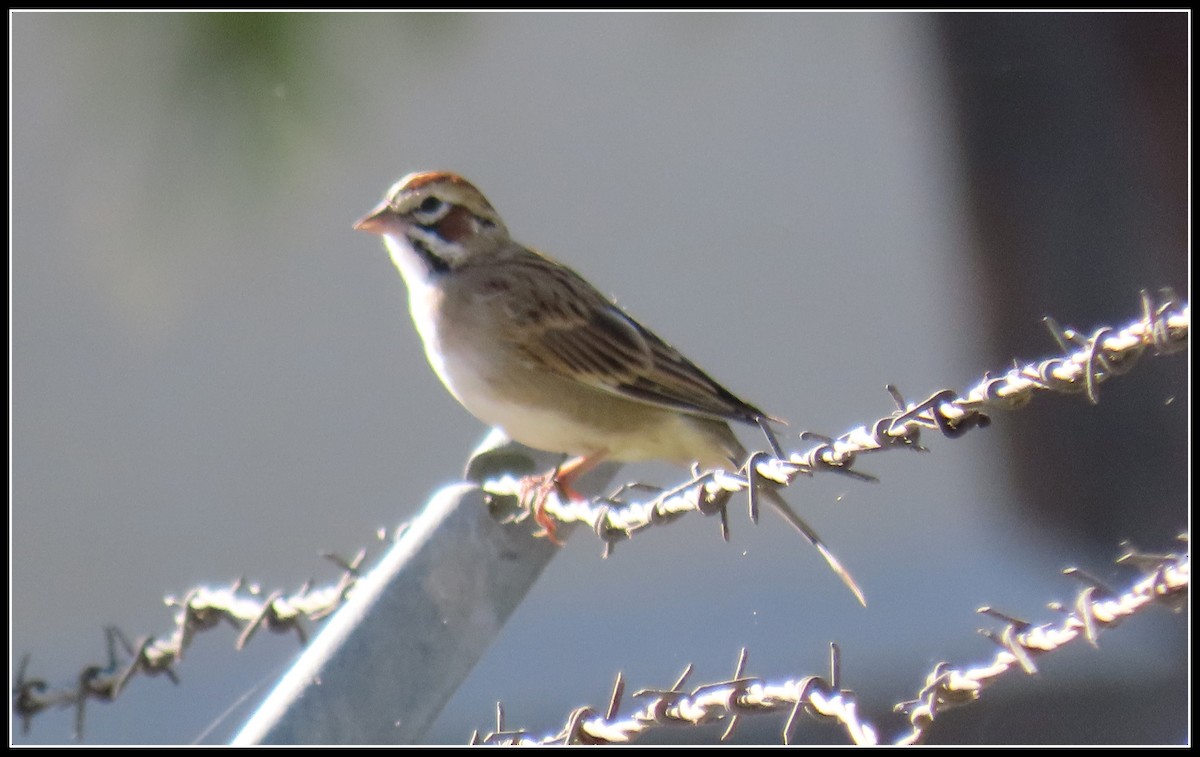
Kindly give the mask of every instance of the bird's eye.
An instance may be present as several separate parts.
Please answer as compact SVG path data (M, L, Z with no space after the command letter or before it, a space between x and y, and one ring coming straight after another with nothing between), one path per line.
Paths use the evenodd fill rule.
M423 200L417 209L422 213L431 214L435 213L443 207L443 201L433 195Z

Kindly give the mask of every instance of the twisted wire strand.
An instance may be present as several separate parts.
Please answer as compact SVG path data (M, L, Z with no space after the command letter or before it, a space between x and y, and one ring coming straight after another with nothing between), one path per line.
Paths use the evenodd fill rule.
M836 723L855 746L880 744L880 730L861 716L856 697L840 680L840 649L832 643L831 672L827 678L816 675L774 683L746 674L747 650L742 650L731 678L684 689L693 668L690 664L672 686L664 689L644 689L632 695L647 701L638 710L623 716L617 716L625 686L623 675L618 674L611 699L603 712L586 706L572 711L559 733L533 737L524 729L505 727L503 707L498 705L497 729L482 736L477 730L470 743L517 745L629 743L653 730L671 727L726 723L721 740L728 740L741 717L770 713L787 713L781 735L783 743L791 745L801 712ZM1069 606L1050 602L1049 607L1063 616L1057 621L1036 626L985 606L979 612L1005 621L1002 630L985 632L1000 648L990 660L968 666L936 665L914 699L896 704L894 710L907 716L908 729L892 736L891 743L898 745L923 743L940 715L951 708L979 701L986 686L1013 672L1036 673L1035 659L1080 640L1095 645L1098 634L1158 604L1179 610L1188 597L1190 578L1190 554L1149 555L1130 550L1118 560L1140 569L1144 574L1120 594L1092 583L1080 590ZM1064 574L1079 574L1070 568Z
M195 587L180 598L168 595L164 601L167 606L176 608L173 629L165 636L144 636L131 643L116 625L105 627L108 659L105 665L91 664L82 669L73 686L53 688L43 679L25 677L30 659L26 654L19 665L13 692L13 711L22 720L22 733L28 733L34 717L46 709L72 707L76 710L74 737L81 739L86 705L91 700L114 701L134 677L166 675L174 684L179 682L176 670L197 634L228 624L239 632L234 648L241 651L261 627L277 634L295 633L301 644L307 643L306 622L316 622L333 613L350 595L367 552L364 548L350 561L334 555L323 555L344 569L337 583L322 587L313 587L309 581L293 594L275 591L265 595L260 587L240 578L225 587Z

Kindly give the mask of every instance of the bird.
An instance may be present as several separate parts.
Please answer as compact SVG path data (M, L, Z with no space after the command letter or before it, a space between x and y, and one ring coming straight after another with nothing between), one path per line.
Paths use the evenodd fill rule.
M379 235L406 285L410 312L431 367L454 398L476 418L531 448L568 455L569 459L549 473L523 482L545 497L548 486L572 499L583 499L573 488L575 480L604 461L626 462L660 460L686 467L739 469L748 454L731 429L730 422L760 425L775 419L729 391L569 267L512 239L503 220L481 191L461 176L447 171L421 171L404 176L388 190L382 202L354 224L355 229ZM758 492L781 517L809 541L864 606L864 594L817 534L769 484L761 483ZM554 522L534 506L535 520L554 538Z

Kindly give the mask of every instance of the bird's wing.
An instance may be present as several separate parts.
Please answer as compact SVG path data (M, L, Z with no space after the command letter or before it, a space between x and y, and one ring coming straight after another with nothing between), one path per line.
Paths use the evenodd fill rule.
M545 267L545 260L529 261L539 269L536 288L530 287L528 301L516 312L518 347L527 360L545 370L630 399L697 415L753 423L766 414L729 392L680 353L649 330L641 326L576 273L562 266Z

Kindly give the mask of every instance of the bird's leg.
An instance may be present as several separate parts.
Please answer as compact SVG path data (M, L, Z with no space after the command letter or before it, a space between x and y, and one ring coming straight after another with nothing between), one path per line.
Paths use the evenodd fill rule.
M567 460L546 474L524 477L520 483L520 504L532 512L536 523L543 529L534 536L547 536L554 544L563 545L557 537L555 520L545 512L546 500L552 491L562 498L574 501L587 501L586 497L580 494L573 488L576 480L596 467L605 457L605 452L597 452Z

